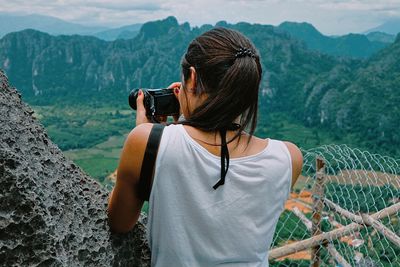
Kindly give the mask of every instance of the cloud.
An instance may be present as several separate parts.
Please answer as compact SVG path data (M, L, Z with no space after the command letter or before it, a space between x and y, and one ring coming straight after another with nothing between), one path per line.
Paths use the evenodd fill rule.
M91 25L114 26L119 26L128 23L133 23L144 22L149 20L153 20L158 17L166 17L172 13L167 6L164 5L164 1L126 0L116 0L112 1L100 0L91 0L87 1L75 0L58 0L54 1L44 0L18 0L10 1L0 0L0 11L13 13L26 14L34 14L32 13L57 17L67 21Z
M219 21L224 20L233 23L244 21L256 23L277 25L284 21L310 22L325 34L342 34L350 32L361 32L367 29L372 28L392 18L400 17L400 0L266 0L193 0L189 1L171 0L89 0L85 1L79 0L16 0L12 1L0 0L0 12L16 12L24 14L30 14L35 13L57 17L69 21L89 25L99 25L112 27L161 19L171 15L176 17L180 23L188 21L191 25L214 24Z
M340 0L336 0L334 1L324 1L318 6L331 10L354 11L384 11L396 9L400 9L400 2L397 0L396 1L390 0L382 1L362 0L364 1L358 0L352 0L348 1Z
M84 6L91 7L100 8L118 11L154 11L163 10L167 8L162 7L161 3L155 3L147 2L141 3L121 2L109 1L105 2L95 1L89 1L91 2L86 2L85 1Z

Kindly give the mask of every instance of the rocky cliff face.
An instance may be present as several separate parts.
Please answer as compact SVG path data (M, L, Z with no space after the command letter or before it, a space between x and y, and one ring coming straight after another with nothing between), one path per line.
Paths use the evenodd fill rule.
M106 207L108 192L70 161L66 159L58 147L51 142L43 128L33 116L33 110L23 103L17 90L9 86L6 76L0 70L0 266L145 266L150 266L149 250L145 240L145 229L142 217L132 232L122 235L111 235L107 224Z

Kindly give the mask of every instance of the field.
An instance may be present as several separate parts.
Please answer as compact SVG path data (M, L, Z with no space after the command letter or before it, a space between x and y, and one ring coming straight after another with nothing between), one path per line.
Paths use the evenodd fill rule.
M79 106L34 106L35 115L44 125L50 137L63 151L66 156L77 164L87 173L99 181L103 183L106 176L107 176L117 168L118 161L125 138L134 125L134 115L133 111L124 107L96 106L98 107L78 105Z
M68 158L72 160L77 164L91 176L103 182L105 178L117 168L118 161L124 141L127 135L126 133L125 135L113 136L109 137L109 139L90 148L78 149L74 149L63 152Z

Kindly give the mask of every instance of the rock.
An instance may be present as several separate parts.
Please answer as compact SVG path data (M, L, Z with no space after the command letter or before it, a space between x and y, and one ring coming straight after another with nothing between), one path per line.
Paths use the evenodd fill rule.
M33 110L21 101L21 97L16 89L9 86L7 78L0 69L0 261L0 266L150 266L150 252L145 238L144 215L142 215L138 223L130 233L121 235L110 234L106 214L108 191L64 156L58 147L50 141L41 124L32 116Z

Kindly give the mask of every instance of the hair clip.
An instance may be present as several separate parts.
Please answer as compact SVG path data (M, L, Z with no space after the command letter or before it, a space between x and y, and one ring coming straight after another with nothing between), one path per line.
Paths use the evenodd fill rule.
M235 58L239 58L248 56L249 57L255 58L255 54L249 49L242 47L241 47L236 51L235 56Z

